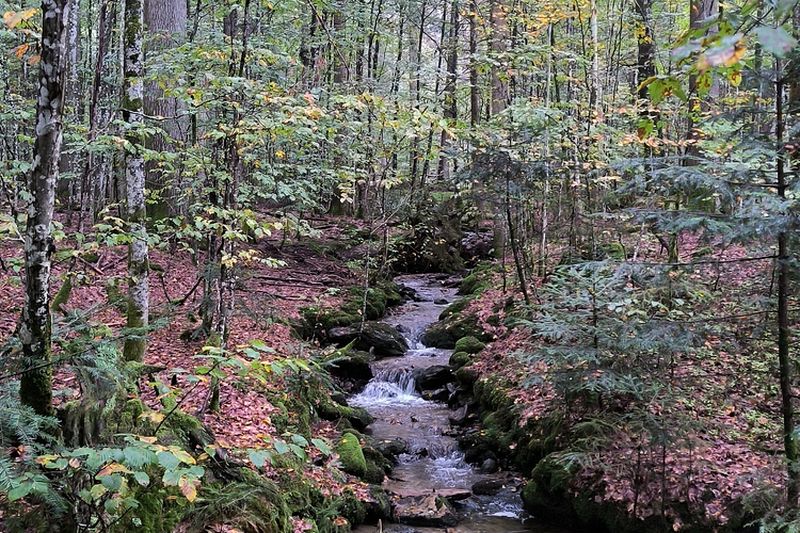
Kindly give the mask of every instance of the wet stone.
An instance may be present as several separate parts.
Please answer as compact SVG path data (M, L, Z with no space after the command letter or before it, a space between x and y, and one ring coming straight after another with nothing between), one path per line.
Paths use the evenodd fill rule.
M420 391L425 391L437 389L444 387L453 380L453 375L452 370L449 366L443 365L436 365L425 368L421 368L414 371L414 377L417 389Z
M396 502L394 512L395 520L402 524L425 527L445 527L457 525L458 520L452 507L444 497L430 494L422 496L413 496L402 498Z
M505 484L503 480L490 478L476 482L472 487L472 492L477 495L494 495L504 488Z

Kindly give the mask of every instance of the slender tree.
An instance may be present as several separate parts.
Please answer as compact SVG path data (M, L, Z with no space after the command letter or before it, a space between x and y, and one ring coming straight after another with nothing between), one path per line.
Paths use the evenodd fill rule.
M42 6L41 54L39 67L35 137L33 161L28 184L32 199L29 204L24 246L26 295L19 335L22 344L26 368L20 380L20 396L22 401L41 414L51 414L52 393L51 340L52 326L50 310L50 294L51 255L54 249L51 227L53 219L55 188L59 173L62 138L65 75L64 62L66 32L67 0L44 0Z
M125 0L123 119L126 123L126 210L131 238L128 261L128 296L127 325L129 332L124 348L124 359L142 361L146 348L146 328L148 324L149 304L148 274L149 270L145 204L145 179L144 160L140 146L142 141L139 129L143 124L143 57L142 50L144 14L142 0Z

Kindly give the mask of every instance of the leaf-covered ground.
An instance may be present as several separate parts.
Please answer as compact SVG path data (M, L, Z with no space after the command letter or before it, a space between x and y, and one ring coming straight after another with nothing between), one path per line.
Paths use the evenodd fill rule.
M742 509L743 501L758 494L779 494L786 478L782 453L780 399L777 383L777 353L774 344L761 340L760 333L770 327L775 315L753 310L752 304L768 294L772 260L736 261L744 258L770 255L770 250L747 250L734 245L704 256L701 235L689 234L680 238L681 262L699 262L689 274L697 290L707 291L701 302L688 310L684 321L703 335L698 345L664 355L664 365L644 380L658 384L657 391L639 407L652 425L645 430L640 415L626 419L629 407L618 405L613 430L580 455L580 470L570 486L574 494L593 494L596 502L612 503L619 512L627 512L641 519L663 515L675 531L682 530L687 515L711 528L721 526ZM483 380L496 380L516 404L520 427L535 427L558 410L562 412L570 425L601 420L608 415L596 406L564 406L564 399L554 388L556 373L543 359L532 363L525 357L548 343L525 327L491 326L508 295L497 289L488 289L467 307L466 312L476 315L484 329L495 337L472 366ZM634 262L662 261L657 242L645 242ZM492 287L503 284L496 274ZM536 298L548 298L536 290Z
M187 413L194 414L215 434L215 446L246 458L246 450L267 448L275 438L280 438L273 419L282 410L272 401L290 395L281 376L275 375L266 380L258 381L231 374L220 383L220 408L217 413L207 409L210 386L207 376L197 381L194 370L209 363L201 357L204 339L191 340L186 335L197 327L202 293L203 256L192 258L187 252L152 248L150 255L151 323L155 326L149 337L145 363L159 370L139 380L139 394L151 408L158 409L163 390L157 392L150 376L171 387L170 394L180 400L180 408ZM303 238L297 243L278 234L250 245L259 257L279 259L284 265L275 268L255 259L241 269L236 288L236 308L230 324L229 346L233 349L261 340L266 348L262 355L264 363L289 357L309 359L317 348L293 337L288 321L298 318L298 309L312 305L335 306L340 301L339 291L359 283L359 275L334 253L347 248L351 239L344 231L358 229L356 224L333 224L322 218L315 223L321 228L313 238ZM68 274L73 276L73 289L56 322L56 339L69 329L65 326L79 314L95 327L98 337L114 337L125 324L124 307L114 304L116 296L125 294L127 250L122 246L104 246L100 255L68 252L77 244L67 239L59 243L53 271L52 297L56 295ZM22 257L21 248L5 241L0 249L5 267L0 273L0 340L4 343L14 334L23 304L23 285L13 266ZM307 463L305 477L316 481L323 494L340 494L346 487L365 500L370 499L366 485L330 466L337 459L334 455L325 462ZM56 403L80 397L81 392L75 376L56 366ZM333 441L339 434L329 422L317 422L312 429L313 435ZM309 448L313 459L319 459L319 451ZM273 476L277 473L267 464L266 473Z

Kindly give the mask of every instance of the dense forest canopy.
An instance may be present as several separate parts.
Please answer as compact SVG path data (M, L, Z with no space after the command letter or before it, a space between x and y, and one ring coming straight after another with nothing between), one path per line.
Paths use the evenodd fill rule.
M0 0L0 529L11 531L349 531L362 524L459 527L466 533L494 496L519 507L512 521L490 531L535 530L547 521L610 531L797 531L800 527L800 449L797 414L798 197L800 158L800 7L797 0L220 0ZM446 458L464 467L444 485L409 488L402 477L410 464L442 465ZM442 445L386 433L389 426L432 426Z

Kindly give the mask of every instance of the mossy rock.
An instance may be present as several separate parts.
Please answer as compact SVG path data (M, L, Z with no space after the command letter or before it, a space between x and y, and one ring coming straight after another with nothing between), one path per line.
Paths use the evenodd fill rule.
M477 318L471 315L465 316L456 314L431 325L424 333L421 340L427 346L448 349L454 349L459 338L471 336L481 339L490 340L491 338L478 324Z
M347 519L353 527L363 524L367 513L365 504L358 499L351 491L345 491L336 500L336 507L340 515Z
M362 448L357 437L351 433L346 433L341 437L336 446L336 451L339 456L343 471L362 478L367 474L367 465Z
M369 483L378 484L382 483L385 475L391 470L391 464L380 451L370 446L364 446L362 449L366 462L367 468L366 473L363 479Z
M322 338L328 330L338 327L345 327L361 321L361 316L357 309L335 308L322 308L318 306L311 306L300 310L301 319L292 323L292 328L298 336L304 339L318 338Z
M468 366L465 366L460 368L455 372L455 376L458 383L464 388L468 390L478 381L479 375L477 371Z
M462 280L459 286L459 294L464 295L476 295L491 287L492 278L496 269L494 263L484 263L472 269L474 270Z
M473 336L466 336L468 337L463 337L456 342L455 347L455 352L465 352L468 354L476 354L483 350L486 345L480 340Z
M324 420L335 422L341 419L347 420L355 429L362 431L375 420L364 408L346 406L338 404L329 399L324 399L317 407L317 413L320 418Z
M468 297L464 297L456 300L444 309L439 316L439 320L444 320L452 316L457 314L461 314L474 299Z
M192 451L201 450L206 446L214 442L215 438L212 432L196 418L187 414L180 410L173 410L164 420L157 436L161 441L167 444L175 444Z
M397 285L390 281L381 281L366 290L362 287L352 287L344 292L344 301L340 306L330 307L310 306L300 310L301 320L293 322L292 327L296 334L302 338L323 338L330 329L351 326L362 322L362 310L367 320L377 320L383 317L388 307L398 305L404 301Z
M374 501L369 502L365 502L365 507L367 512L365 520L372 523L376 523L380 520L385 521L391 518L392 511L390 495L385 490L378 486L370 486L370 494Z
M450 356L449 361L449 365L457 369L458 369L471 363L472 361L472 355L468 353L464 352L460 352L456 351Z
M111 530L116 533L121 533L133 530L151 533L171 533L176 530L178 525L185 517L187 509L176 502L180 501L176 496L176 491L156 485L147 488L135 487L132 496L137 502L137 506L124 516ZM149 475L154 476L155 472Z

